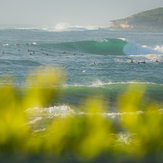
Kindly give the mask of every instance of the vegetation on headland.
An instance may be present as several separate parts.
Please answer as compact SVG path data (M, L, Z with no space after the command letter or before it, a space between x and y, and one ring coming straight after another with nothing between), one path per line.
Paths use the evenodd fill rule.
M163 23L163 8L156 8L158 9L149 10L136 14L128 18L127 17L128 21L130 21L132 23L142 23L140 24L149 23L147 24L153 23L162 25Z
M129 17L122 19L114 20L110 21L112 22L112 26L113 28L130 29L145 29L143 30L154 29L152 30L156 29L163 30L163 26L162 28L163 22L163 8L157 8L155 9L149 10L141 12L137 14L135 14Z
M40 108L44 108L51 99L56 97L59 92L60 85L63 81L62 72L61 70L48 67L35 71L36 76L31 74L27 79L28 87L26 90L20 90L22 96L20 97L15 89L13 85L5 85L0 88L0 161L5 162L72 162L126 162L162 162L163 158L162 154L163 148L163 142L162 138L163 134L163 130L162 126L163 122L163 115L159 107L151 104L146 107L142 113L139 104L143 96L145 89L144 87L137 89L131 85L123 96L119 95L117 102L121 106L119 112L121 117L115 121L113 119L106 116L106 110L103 109L103 100L95 99L88 99L85 111L81 114L76 113L65 117L51 117L40 110L40 116L36 114L35 109L28 109L36 107Z

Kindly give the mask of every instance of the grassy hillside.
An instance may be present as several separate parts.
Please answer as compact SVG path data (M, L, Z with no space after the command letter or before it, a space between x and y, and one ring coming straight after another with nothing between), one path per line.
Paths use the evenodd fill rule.
M142 24L147 23L154 23L162 25L163 23L163 8L156 8L158 9L149 10L139 13L127 18L130 23L144 23Z
M112 21L111 28L115 29L130 30L163 30L163 7L161 8L160 8L149 10L135 14L129 17L123 19L113 20Z

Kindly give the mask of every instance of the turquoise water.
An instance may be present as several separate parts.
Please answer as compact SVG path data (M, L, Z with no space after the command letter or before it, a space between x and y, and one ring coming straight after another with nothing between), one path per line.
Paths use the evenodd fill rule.
M147 84L146 98L160 104L163 99L162 94L163 90L162 86L163 82L163 38L162 40L163 32L153 32L149 31L145 32L131 31L120 31L98 30L70 31L64 31L60 32L56 31L51 31L32 29L0 29L0 44L3 46L0 46L0 77L4 76L8 74L14 77L16 82L15 87L25 87L25 78L29 72L42 65L47 65L47 64L60 66L64 68L67 79L63 86L63 90L64 94L59 98L60 103L68 105L73 104L82 104L85 98L89 96L93 97L104 98L109 101L111 101L111 107L115 108L116 107L114 103L118 94L124 93L128 85L132 83ZM147 64L137 64L137 61L145 61ZM130 63L131 58L134 63ZM154 62L157 59L159 63Z
M62 51L63 47L66 51L72 52L70 51L75 51L79 52L92 54L107 55L120 55L124 54L123 52L123 48L127 43L127 42L120 39L99 39L101 40L92 41L94 40L89 41L85 41L67 42L61 43L50 45L58 49L61 49Z

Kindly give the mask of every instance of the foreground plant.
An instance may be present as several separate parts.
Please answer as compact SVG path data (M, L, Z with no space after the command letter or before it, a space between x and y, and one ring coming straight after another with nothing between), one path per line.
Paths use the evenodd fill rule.
M149 156L153 158L154 161L163 160L160 154L163 149L163 140L162 142L163 130L162 126L163 120L163 116L158 107L150 104L142 113L139 103L143 98L143 96L145 90L144 86L140 89L134 89L137 87L129 87L125 94L119 98L117 102L119 103L121 115L117 122L119 130L117 130L113 121L105 115L106 111L103 109L104 101L97 98L95 99L89 99L86 101L87 105L83 114L73 114L69 116L57 118L49 118L48 121L41 117L38 125L29 123L28 119L31 117L37 118L34 111L29 113L26 109L35 107L42 108L48 105L51 100L57 97L60 91L61 84L64 80L62 75L63 71L61 69L50 67L42 67L37 70L27 78L27 88L18 90L11 85L5 85L0 88L0 154L4 153L8 155L9 154L23 153L27 158L33 155L39 155L39 157L44 157L51 156L56 158L63 159L63 155L67 159L73 158L76 160L91 162L97 158L106 159L110 160L111 158L115 161L120 162L125 159L129 161L134 160L140 161ZM130 134L128 141L120 141L119 136L122 132L125 138ZM44 126L43 130L40 129Z

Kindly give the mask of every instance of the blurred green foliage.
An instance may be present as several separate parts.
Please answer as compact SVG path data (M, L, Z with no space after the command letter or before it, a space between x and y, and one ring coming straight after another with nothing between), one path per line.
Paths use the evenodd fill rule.
M89 99L85 102L88 104L83 114L74 114L69 116L50 119L47 124L42 117L41 122L45 127L44 131L38 126L34 129L33 124L29 123L28 118L35 115L35 111L29 113L26 110L33 107L45 107L47 103L59 93L60 85L64 80L62 70L58 68L48 67L40 68L27 77L28 88L24 90L20 90L24 97L20 97L15 89L13 85L5 85L0 88L0 157L2 154L14 154L19 153L18 158L22 153L27 158L33 155L40 155L40 157L55 156L55 158L67 158L66 163L70 159L75 162L74 159L79 162L86 161L90 162L93 161L97 162L98 158L111 160L111 157L116 162L122 162L125 160L135 162L140 162L140 160L147 162L143 159L151 157L156 162L162 160L161 154L163 150L163 126L163 114L159 111L159 107L151 104L142 112L140 112L139 103L143 96L145 89L144 87L137 89L131 85L123 96L121 94L117 100L121 107L119 111L120 116L118 120L119 130L116 129L113 120L106 116L106 110L103 110L104 101L97 99L99 98ZM37 127L39 132L35 132Z

